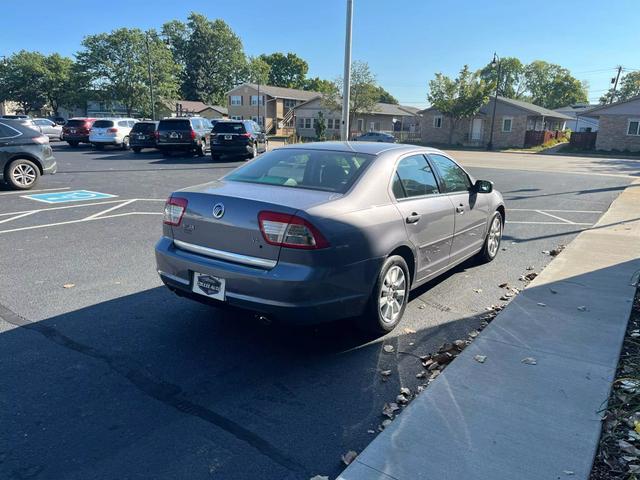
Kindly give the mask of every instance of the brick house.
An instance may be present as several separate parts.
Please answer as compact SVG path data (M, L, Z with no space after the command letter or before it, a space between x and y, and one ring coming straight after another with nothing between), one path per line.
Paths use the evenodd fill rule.
M200 101L175 100L173 101L167 101L163 103L164 108L158 113L159 117L168 116L174 117L177 116L193 116L198 115L209 119L228 118L228 111L226 107L214 105L210 105Z
M614 103L594 108L583 114L587 117L599 119L599 127L595 142L595 148L598 150L612 150L640 152L640 95L628 100Z
M371 112L355 115L351 123L349 138L370 131L396 132L400 131L414 133L418 132L419 126L418 109L414 107L390 104L378 103ZM301 137L310 138L316 138L315 126L320 111L322 112L325 120L327 138L340 137L341 115L341 110L333 110L324 105L321 96L314 98L295 107L294 111L296 134Z
M571 120L570 116L529 103L497 96L495 119L493 131L493 147L498 148L507 148L511 147L520 148L542 144L551 137L564 130L566 121ZM452 120L433 107L420 111L421 116L421 124L422 142L429 144L453 144L480 147L486 147L489 142L494 101L494 96L479 111L474 117L459 120L450 131Z
M295 129L293 118L293 108L298 105L320 95L321 93L289 88L244 83L227 92L228 112L230 119L246 119L253 120L264 127L268 134L287 135L294 133Z

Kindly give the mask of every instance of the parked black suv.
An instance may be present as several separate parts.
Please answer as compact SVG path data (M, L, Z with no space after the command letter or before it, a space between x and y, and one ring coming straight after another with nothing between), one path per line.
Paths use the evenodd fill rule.
M193 152L199 156L203 156L209 147L211 131L211 124L208 119L201 117L177 117L175 118L167 118L160 120L156 134L156 141L157 147L164 155L168 155L174 151Z
M0 180L4 180L11 188L19 190L29 190L35 185L42 174L54 174L58 168L50 146L48 137L40 132L25 124L20 120L0 119Z
M129 135L129 144L132 150L137 154L144 148L156 148L156 130L159 123L155 121L138 121L133 127Z
M213 161L217 160L223 155L232 155L253 158L267 150L267 139L266 135L259 125L255 122L250 120L244 120L240 121L220 121L215 124L211 133L211 156Z

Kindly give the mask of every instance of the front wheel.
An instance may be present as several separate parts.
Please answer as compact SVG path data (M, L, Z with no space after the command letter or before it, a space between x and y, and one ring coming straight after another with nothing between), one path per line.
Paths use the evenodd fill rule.
M408 302L410 286L410 276L408 267L403 257L396 255L388 257L384 263L377 278L373 291L364 313L360 319L360 326L367 331L378 334L385 334L393 330L401 320Z
M252 146L252 148L251 153L250 153L248 158L251 159L253 159L257 157L258 153L257 149L257 145L254 143Z
M496 211L490 220L489 227L482 250L478 254L478 259L483 263L487 263L494 260L498 253L503 232L503 224L504 220L500 212Z
M31 161L26 159L18 159L11 162L7 168L6 173L6 181L11 188L18 190L27 190L32 188L37 182L40 176L39 168Z
M125 151L128 150L129 150L129 137L127 136L125 136L121 145L121 149Z

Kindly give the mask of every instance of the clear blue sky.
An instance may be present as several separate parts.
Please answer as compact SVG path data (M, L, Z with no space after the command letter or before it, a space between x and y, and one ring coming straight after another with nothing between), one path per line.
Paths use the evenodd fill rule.
M632 70L640 69L640 0L530 1L524 0L355 0L353 59L368 61L380 84L406 105L426 106L427 81L437 72L454 75L464 63L475 69L485 65L496 50L500 56L516 56L524 62L540 59L566 66L579 80L587 80L590 85L589 98L594 101L608 88L616 64ZM309 75L332 79L342 75L346 0L324 0L309 2L298 0L110 0L106 2L33 0L26 3L4 0L0 17L0 55L8 55L21 49L72 55L77 51L84 36L120 27L159 28L164 22L176 18L185 20L191 10L225 20L242 39L247 54L254 55L276 51L295 52L309 63Z

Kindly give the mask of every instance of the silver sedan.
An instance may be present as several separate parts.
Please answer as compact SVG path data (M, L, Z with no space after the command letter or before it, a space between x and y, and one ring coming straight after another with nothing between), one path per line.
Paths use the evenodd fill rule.
M435 149L400 144L323 142L283 147L264 154L218 180L172 193L165 206L163 235L156 247L157 270L164 283L176 294L215 305L229 305L249 309L268 317L299 323L313 323L355 316L365 328L381 334L392 330L402 318L410 291L473 256L483 263L493 260L499 251L505 217L505 203L490 181L474 179L446 153Z

